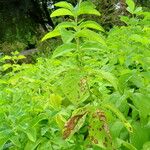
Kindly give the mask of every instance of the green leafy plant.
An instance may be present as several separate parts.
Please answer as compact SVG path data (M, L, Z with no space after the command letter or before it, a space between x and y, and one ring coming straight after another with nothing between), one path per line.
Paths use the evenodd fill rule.
M64 150L72 149L77 150L83 150L87 149L94 150L112 149L117 150L149 150L150 135L149 130L150 126L149 109L150 111L149 98L150 81L149 74L149 58L149 34L148 13L135 24L130 24L127 26L115 27L107 33L107 37L102 36L104 31L100 25L90 20L83 20L81 15L88 14L92 14L101 15L95 10L95 6L89 1L81 1L74 7L68 2L61 2L54 4L59 8L52 13L51 17L66 15L70 17L70 21L61 23L52 31L45 35L43 40L55 37L60 36L63 44L57 47L50 58L38 58L37 63L33 64L22 64L17 71L12 70L0 75L0 149L10 149L41 150L45 149ZM18 60L16 55L10 57L4 56L5 60L10 59Z

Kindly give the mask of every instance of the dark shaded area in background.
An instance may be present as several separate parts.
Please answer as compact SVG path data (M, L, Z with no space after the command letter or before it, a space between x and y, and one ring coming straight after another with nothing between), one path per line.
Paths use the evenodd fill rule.
M55 25L51 19L49 14L53 11L53 7L52 9L48 9L48 7L51 8L52 4L62 0L8 0L0 0L0 43L9 42L13 43L14 41L18 41L25 44L26 49L36 48L35 47L37 41L36 41L35 37L40 37L40 34L48 30L48 28L53 28ZM120 23L118 15L123 14L125 11L125 0L92 0L96 5L99 10L102 14L101 18L98 18L100 23L106 28L104 29L109 29L115 24L119 25ZM150 8L150 0L135 0L136 4L141 5L144 7ZM120 8L117 12L115 9L114 5L118 3L119 1L121 5L121 10ZM76 0L66 0L69 2L73 4L74 5L76 4Z

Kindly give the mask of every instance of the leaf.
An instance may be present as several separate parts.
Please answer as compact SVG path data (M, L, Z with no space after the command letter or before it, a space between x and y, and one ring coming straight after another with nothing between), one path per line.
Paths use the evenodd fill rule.
M16 58L19 59L24 59L27 58L23 55L20 55Z
M70 29L69 31L65 29L62 28L60 31L61 37L63 41L63 43L70 43L73 39L75 36L75 35Z
M10 140L14 145L20 148L21 148L21 144L19 140L19 135L15 136L17 135L15 135L11 137Z
M47 119L47 115L44 113L40 113L39 115L33 118L30 125L33 127L37 125L40 121Z
M118 141L119 145L123 145L124 146L130 150L137 150L133 145L127 142L122 140L122 139L117 138L117 143Z
M36 136L37 132L36 134L36 128L30 127L32 128L29 128L24 131L27 135L30 141L35 142L36 140Z
M124 125L127 129L129 132L133 132L133 129L129 122L128 122L124 116L114 105L110 104L103 104L103 108L104 106L105 108L110 110L122 121Z
M95 32L88 29L84 29L76 33L77 38L78 37L82 37L86 38L90 40L96 41L104 45L105 47L106 45L106 43L105 42L99 34Z
M43 139L37 148L37 150L53 150L53 148L50 140L48 139Z
M92 143L93 144L98 146L104 149L106 149L110 150L110 146L112 149L112 140L109 129L107 122L106 116L104 112L101 110L94 110L96 111L92 111L89 116L89 131L88 129L89 134L89 138Z
M130 19L128 16L121 16L121 19L120 20L127 24L128 25L129 25Z
M4 64L2 67L4 71L5 71L13 66L11 65L13 64Z
M150 44L150 39L146 37L141 36L137 34L134 34L130 36L130 39L136 42L139 42L143 44L144 45Z
M66 122L63 134L63 138L65 139L72 136L72 135L78 131L79 131L79 130L83 125L85 121L86 117L86 114L88 113L84 113L82 114L77 114L73 116Z
M8 138L0 138L0 150L3 150L4 145L5 145L8 140Z
M66 8L70 10L73 10L73 8L72 4L65 1L63 1L53 4L58 7Z
M144 95L140 93L136 93L134 94L133 95L133 99L132 100L135 106L139 111L141 122L143 122L147 121L148 116L150 113L150 102L149 104L150 97L148 95Z
M82 103L89 97L89 93L88 89L87 80L85 76L84 78L84 73L77 69L70 69L70 71L69 69L67 73L66 71L66 74L63 80L62 79L62 83L61 88L63 92L70 102L74 104L75 105L81 104Z
M100 16L100 14L95 8L95 4L94 6L91 2L87 1L89 2L86 1L84 3L83 1L80 5L79 9L77 13L78 16L84 14L90 14Z
M70 10L63 8L61 8L56 10L49 16L51 17L64 16L68 15L69 16L74 16L74 15Z
M133 12L135 8L135 4L133 0L126 0L126 2L132 12Z
M54 30L50 32L45 35L42 39L42 41L52 38L58 36L60 36L60 34L59 30Z
M76 49L76 44L72 43L67 43L65 44L64 44L60 46L57 47L54 52L52 56L52 58L56 58L57 57L62 56L69 52L77 50Z
M61 22L63 23L59 23L55 28L55 29L68 28L76 28L76 23L74 22Z
M98 42L91 41L87 41L83 43L80 48L82 49L80 50L95 50L96 51L102 49L102 45Z
M56 110L60 110L61 109L62 97L58 96L60 95L51 94L50 99L50 106Z
M118 88L118 80L117 79L112 73L101 70L98 70L98 73L100 73L104 79L105 79L111 83L113 87L117 90Z
M28 141L25 146L24 150L35 150L37 146L41 143L42 139L41 138L36 141L37 142Z
M141 12L142 12L142 7L137 7L134 11L135 14L137 14Z
M149 141L145 143L144 142L143 149L141 150L150 150L150 141Z
M7 55L3 57L2 60L11 60L12 58L12 56L9 56Z
M137 148L139 150L141 150L145 142L149 141L150 129L149 127L142 126L142 125L138 123L134 123L133 125L134 131L131 135L130 133L130 140L131 144Z
M63 116L61 114L57 114L55 117L56 122L59 128L62 129L63 129L64 125L66 121L64 117L63 119Z
M81 28L88 28L95 29L100 31L104 31L104 30L99 24L94 21L84 21L86 22L82 22L79 26Z
M123 127L123 126L122 122L118 121L116 121L111 127L111 131L113 138L119 137L122 129Z

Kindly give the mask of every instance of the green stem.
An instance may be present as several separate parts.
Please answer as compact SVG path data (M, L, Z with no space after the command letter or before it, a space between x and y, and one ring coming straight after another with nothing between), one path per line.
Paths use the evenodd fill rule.
M80 40L78 36L75 40L76 40L76 57L77 63L79 68L81 68L82 64L82 57L80 49ZM75 22L77 27L76 32L78 32L80 30L78 26L78 16L75 17ZM78 8L79 8L82 1L83 0L79 0L78 4Z

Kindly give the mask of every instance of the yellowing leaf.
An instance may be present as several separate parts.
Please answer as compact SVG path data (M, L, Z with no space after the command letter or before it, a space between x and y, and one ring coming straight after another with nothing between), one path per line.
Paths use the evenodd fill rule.
M50 99L50 106L56 110L57 110L61 109L62 97L58 96L60 95L51 94Z

